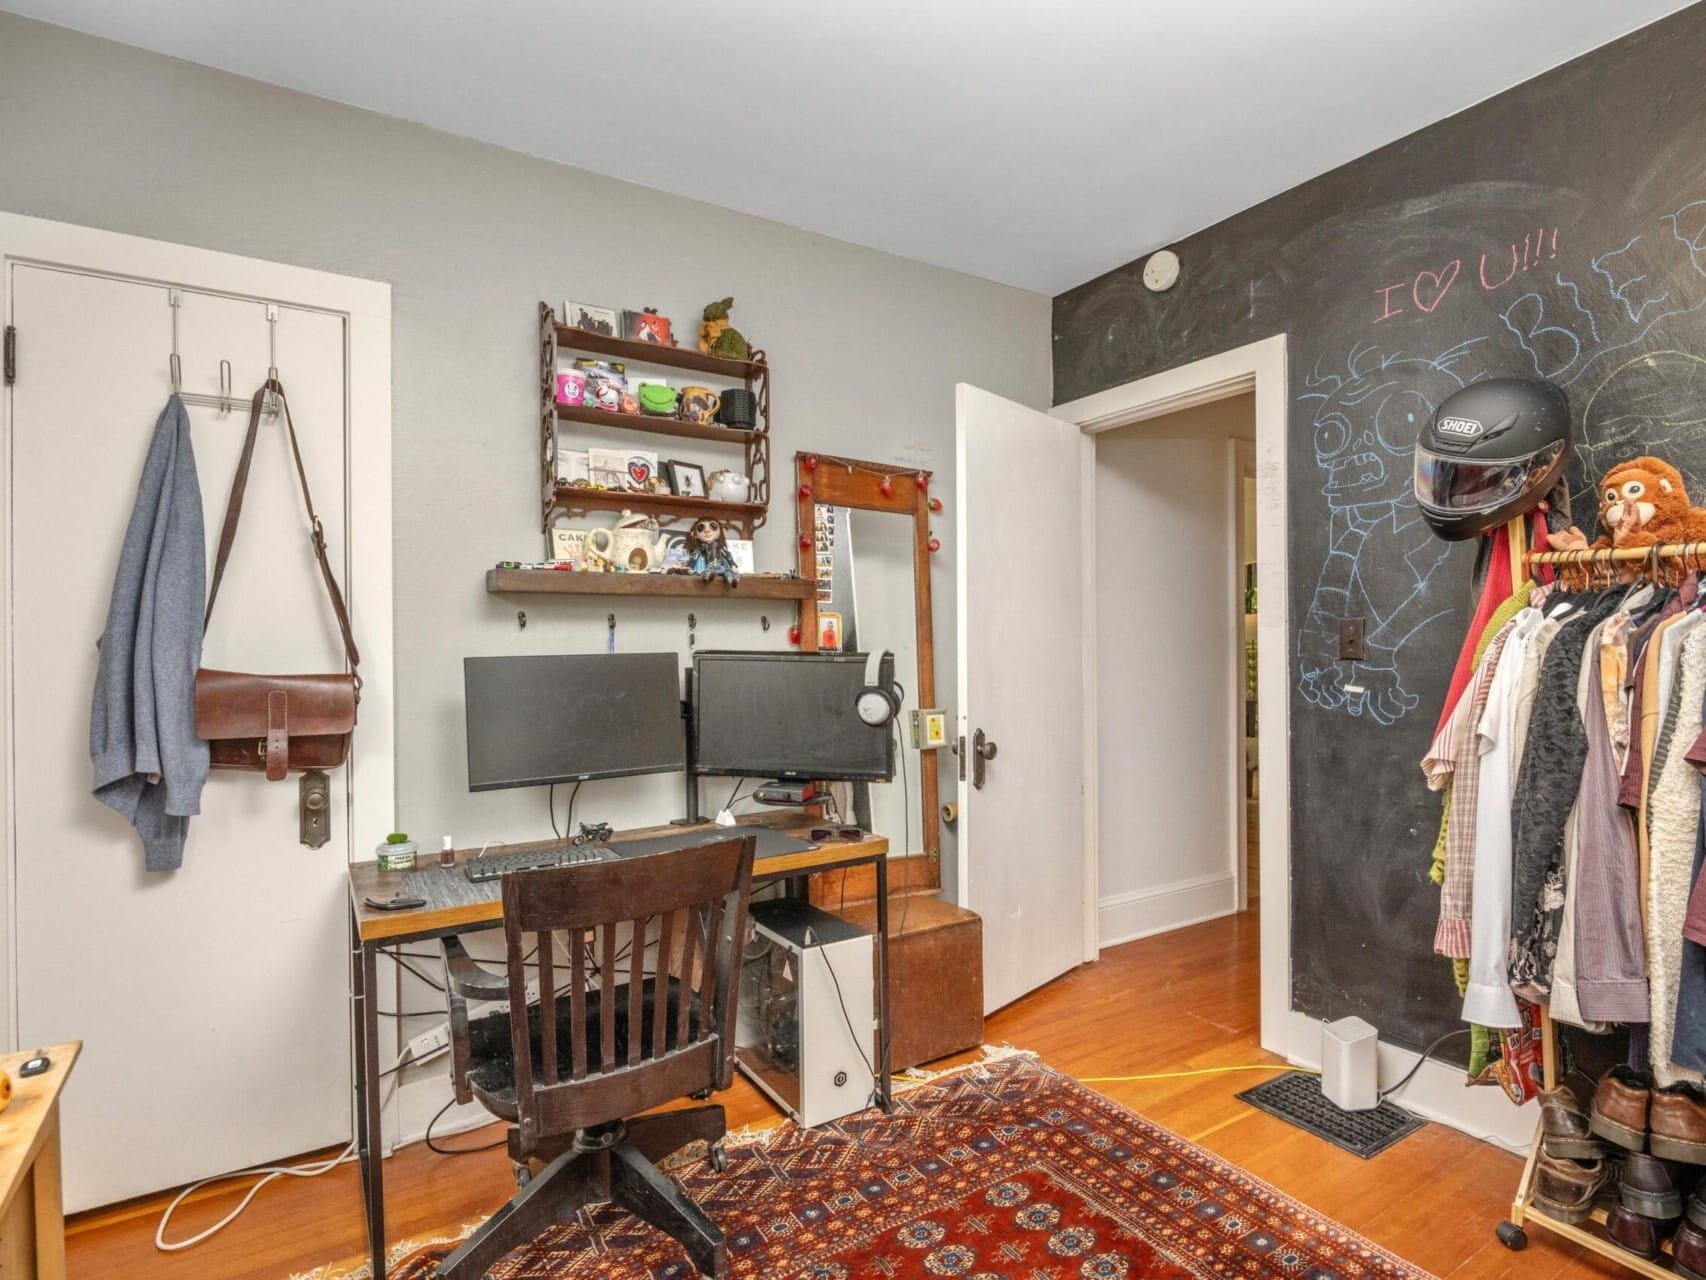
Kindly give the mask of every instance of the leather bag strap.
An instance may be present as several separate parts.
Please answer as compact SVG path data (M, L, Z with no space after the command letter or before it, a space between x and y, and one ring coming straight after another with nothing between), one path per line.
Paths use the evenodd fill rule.
M310 527L310 537L332 607L340 628L352 675L356 672L360 659L346 605L329 562L322 522L315 512L300 450L283 387L276 378L269 378L257 391L252 400L249 422L228 502L217 551L204 620L204 634L209 623L234 541L240 517L260 423L268 393L276 395L285 425Z

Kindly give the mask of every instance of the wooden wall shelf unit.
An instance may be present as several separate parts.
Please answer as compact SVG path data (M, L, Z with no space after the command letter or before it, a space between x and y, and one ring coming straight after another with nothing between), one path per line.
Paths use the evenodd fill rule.
M544 493L541 527L548 531L557 516L594 510L629 510L654 516L664 525L709 516L717 519L748 540L766 519L769 493L770 414L769 367L761 350L747 360L734 360L705 354L692 347L668 347L598 334L558 323L551 306L540 303L542 489ZM741 446L745 474L751 481L750 502L727 503L681 497L554 485L560 422ZM754 429L734 429L657 416L614 413L584 406L561 406L555 403L555 378L560 350L574 351L630 365L649 365L698 373L745 386L757 396L758 422Z
M815 591L815 585L797 577L745 575L735 588L720 580L705 581L694 575L643 573L596 573L538 569L490 569L486 575L486 588L490 594L515 593L644 597L804 600Z

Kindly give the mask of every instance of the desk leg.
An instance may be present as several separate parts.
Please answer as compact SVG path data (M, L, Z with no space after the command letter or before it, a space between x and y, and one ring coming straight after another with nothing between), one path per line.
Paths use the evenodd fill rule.
M887 857L882 857L875 860L876 898L876 990L879 1030L877 1095L884 1113L892 1113L891 1056L892 1028L888 985L889 955L889 910Z
M45 1125L43 1142L30 1174L33 1194L36 1280L66 1280L65 1240L62 1193L59 1107L57 1100Z
M356 1145L361 1178L373 1280L385 1280L385 1243L381 1114L378 1070L379 1048L376 991L376 948L361 941L352 912L351 967Z

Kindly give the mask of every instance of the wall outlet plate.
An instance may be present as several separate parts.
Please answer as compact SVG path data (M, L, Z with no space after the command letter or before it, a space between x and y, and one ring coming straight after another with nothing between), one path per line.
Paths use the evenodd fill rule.
M448 1022L444 1022L410 1039L407 1044L410 1055L410 1065L417 1065L426 1061L447 1050L450 1046L450 1032Z
M947 719L945 711L938 709L915 709L910 712L911 744L914 750L928 750L946 746L948 739Z
M1363 661L1366 657L1366 620L1362 618L1342 618L1338 624L1338 656L1340 660L1351 661Z

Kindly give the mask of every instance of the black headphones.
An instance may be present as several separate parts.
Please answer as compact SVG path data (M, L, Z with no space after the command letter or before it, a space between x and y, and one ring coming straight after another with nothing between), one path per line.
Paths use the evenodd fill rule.
M900 696L894 685L892 669L893 653L887 650L873 651L868 654L864 686L859 690L854 702L854 709L859 719L869 727L880 728L892 722L898 714L900 707ZM889 677L887 681L882 680L884 663L889 665Z

